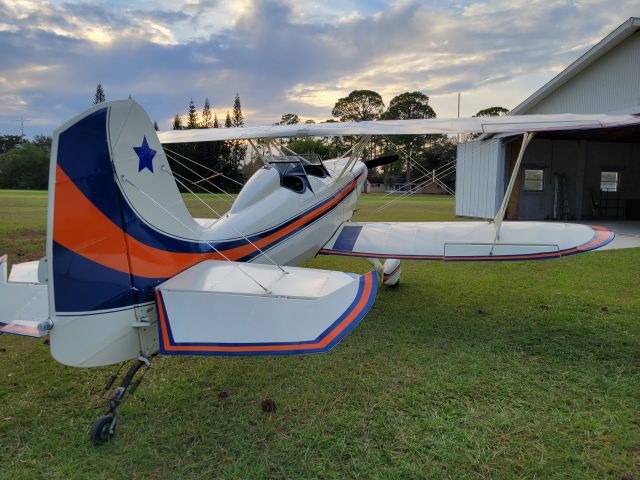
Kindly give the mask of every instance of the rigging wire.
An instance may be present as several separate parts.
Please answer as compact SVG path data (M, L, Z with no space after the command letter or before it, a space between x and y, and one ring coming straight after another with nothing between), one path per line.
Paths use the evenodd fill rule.
M159 207L185 228L198 237L200 235L183 222L175 215L160 203L154 199L141 189L124 175L121 176L122 180L126 182ZM240 264L236 263L236 266L240 271L268 294L272 293L250 274L241 268ZM211 247L212 249L226 260L230 262L232 261L214 245L209 241L202 239L204 243Z
M254 247L271 262L276 266L284 273L288 273L274 260L264 251L253 242L244 234L240 231L233 225L229 222L228 224L233 230ZM220 218L221 216L214 208L209 205L193 191L183 182L181 180L174 176L174 174L163 166L162 168L165 172L173 177L175 181L181 184L185 188L209 209Z
M464 160L472 156L472 153L476 153L481 152L489 148L491 144L487 143L474 152L468 152L462 156L438 168L439 169L447 166L448 172L440 171L434 181L444 187L444 183L438 183L441 178L450 174L456 169L456 165L459 160ZM395 203L399 200L409 195L415 194L419 189L432 182L428 179L427 181L403 194L387 203L377 208L374 212L382 210ZM503 143L503 147L519 139L520 137L516 136ZM429 175L433 175L431 171L429 173L420 177L416 180L414 182L422 179ZM396 190L386 194L385 197L393 193L397 193L400 190Z
M163 145L164 150L169 152L184 159L197 165L202 168L206 169L212 173L219 175L228 180L242 187L243 185L242 183L219 172L198 162L183 155L179 153L174 151Z
M227 192L221 187L217 185L210 180L205 178L199 173L189 167L185 165L175 158L168 153L167 158L168 158L175 162L179 165L191 172L197 176L200 177L200 181L206 182L216 188L229 197L234 198L231 194ZM199 187L209 193L216 196L227 203L231 204L232 202L222 197L218 194L207 190L203 187ZM182 176L183 179L187 177Z
M417 185L395 198L374 210L374 212L381 211L394 204L400 200L408 196L416 193L422 188L434 182L448 189L448 187L438 179L429 178L423 182ZM447 172L443 175L447 175L451 173L456 169L453 166L450 171Z

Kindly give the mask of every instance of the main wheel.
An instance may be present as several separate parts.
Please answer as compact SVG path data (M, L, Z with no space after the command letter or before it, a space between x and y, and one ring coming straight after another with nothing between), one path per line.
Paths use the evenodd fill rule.
M110 415L101 415L94 423L91 428L89 435L94 445L98 445L106 442L111 439L115 432L115 423L112 429L112 425L114 418Z

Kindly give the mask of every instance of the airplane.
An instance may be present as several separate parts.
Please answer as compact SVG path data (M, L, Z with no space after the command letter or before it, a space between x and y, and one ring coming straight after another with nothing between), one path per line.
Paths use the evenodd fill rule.
M379 280L388 287L399 284L402 260L465 261L498 261L550 259L591 251L610 242L615 234L601 227L547 222L502 221L527 143L537 132L579 130L638 125L640 117L596 115L541 115L480 118L376 121L156 132L145 110L132 99L98 104L63 124L53 134L49 177L46 256L39 261L15 264L7 277L7 256L0 258L0 332L40 338L48 334L51 356L61 364L84 368L134 361L109 400L107 410L91 425L90 438L96 445L110 440L116 431L118 405L137 388L156 355L280 355L328 352L358 324L374 304ZM360 161L361 153L372 135L454 134L463 132L523 135L522 145L500 209L493 220L448 222L350 222L369 170L382 163ZM264 165L244 185L228 212L216 220L192 218L178 187L189 188L172 170L162 145L206 141L246 140L253 148L255 139L270 144L274 138L346 136L356 136L352 149L339 159L310 160L282 148L279 156L257 151ZM364 275L295 267L318 254L361 257L376 267ZM111 388L116 378L112 376L104 391Z

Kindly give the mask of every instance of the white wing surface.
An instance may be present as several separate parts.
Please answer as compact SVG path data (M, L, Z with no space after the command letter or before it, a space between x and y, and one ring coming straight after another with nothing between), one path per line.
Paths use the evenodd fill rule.
M535 260L553 258L585 252L601 247L613 240L614 234L603 227L547 222L503 222L498 240L494 244L495 224L487 222L427 222L421 223L407 222L385 223L344 223L319 253L374 258L389 258L419 260L466 261Z
M161 132L157 135L163 144L252 139L263 138L317 137L363 135L408 135L431 134L484 133L510 133L561 130L579 130L640 124L640 118L628 115L593 115L557 114L555 115L535 115L441 119L398 120L284 125L254 127L176 130Z

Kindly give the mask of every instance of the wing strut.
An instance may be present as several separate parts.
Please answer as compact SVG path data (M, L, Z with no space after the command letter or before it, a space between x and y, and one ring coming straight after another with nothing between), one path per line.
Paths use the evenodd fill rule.
M519 170L526 148L535 134L531 132L525 132L523 135L523 139L519 153L512 173L501 205L494 218L495 230L495 235L490 253L492 255L496 243L499 238L501 228L505 213Z

